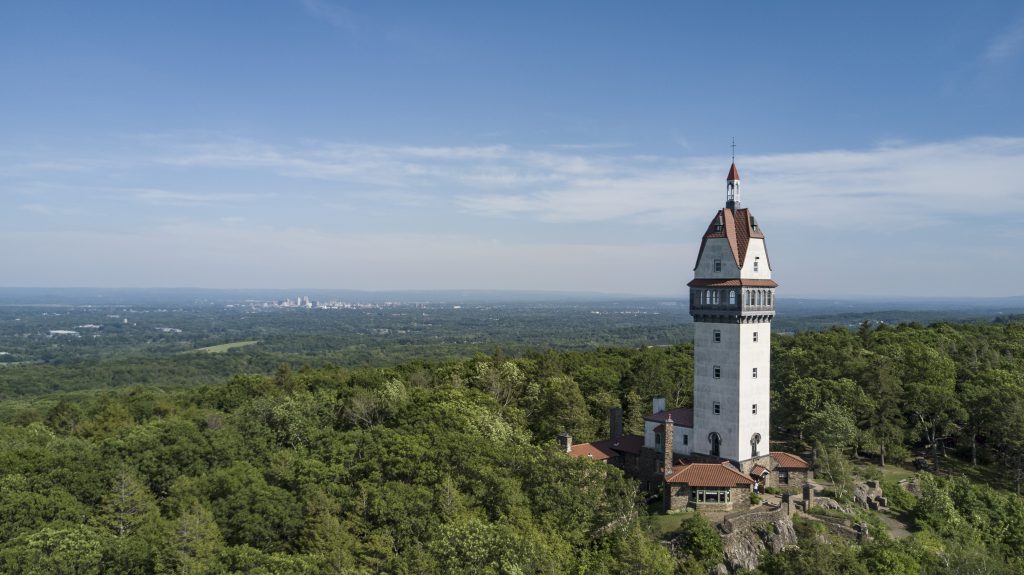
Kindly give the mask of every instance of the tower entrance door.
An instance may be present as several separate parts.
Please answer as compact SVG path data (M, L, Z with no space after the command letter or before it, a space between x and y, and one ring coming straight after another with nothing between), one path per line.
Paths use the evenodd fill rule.
M710 455L715 456L720 456L721 440L721 436L716 432L711 432L708 437L711 447L710 451Z

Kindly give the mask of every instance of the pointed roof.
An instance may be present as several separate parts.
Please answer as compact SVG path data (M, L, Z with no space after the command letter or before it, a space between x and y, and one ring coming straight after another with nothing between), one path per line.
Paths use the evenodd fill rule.
M809 469L810 465L806 460L796 455L785 452L770 452L770 456L776 461L778 468L787 469Z
M741 180L735 163L733 162L730 169L729 173L727 177L727 181L737 180L735 181Z
M717 238L727 238L736 266L741 268L745 260L747 249L751 238L764 239L765 237L759 226L755 229L749 210L745 208L735 210L727 208L719 210L709 225L707 230L703 237L697 260L699 262L708 239Z

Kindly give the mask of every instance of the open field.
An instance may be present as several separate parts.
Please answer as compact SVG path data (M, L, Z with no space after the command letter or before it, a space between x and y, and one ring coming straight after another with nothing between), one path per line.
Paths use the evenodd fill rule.
M210 353L225 353L232 349L242 348L259 343L258 340L249 340L247 341L241 341L209 346L193 350L193 352Z

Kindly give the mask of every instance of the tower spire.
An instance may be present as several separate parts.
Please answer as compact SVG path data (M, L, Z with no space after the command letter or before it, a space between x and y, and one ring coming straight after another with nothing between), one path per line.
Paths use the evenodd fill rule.
M727 178L727 196L726 207L730 209L738 209L740 206L740 177L735 162L735 138L732 139L732 163Z

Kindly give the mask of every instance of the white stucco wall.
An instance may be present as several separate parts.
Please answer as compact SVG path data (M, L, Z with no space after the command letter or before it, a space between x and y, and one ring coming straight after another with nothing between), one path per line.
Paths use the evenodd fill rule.
M691 452L691 448L694 437L692 428L675 425L673 427L673 452L682 455L687 455ZM653 449L659 449L656 445L654 429L663 423L644 420L644 446ZM684 442L684 436L686 436L685 445Z
M695 267L694 274L696 278L734 278L739 277L740 269L736 262L727 238L711 238L706 241L704 249ZM722 263L722 272L714 272L714 262L718 258Z
M768 261L765 244L765 240L758 238L750 238L745 256L745 260L739 277L746 279L771 279L771 270ZM759 258L758 272L754 272L754 261Z
M770 396L770 323L743 324L696 322L695 327L694 433L690 448L703 454L710 451L708 435L716 431L722 438L720 456L739 461L751 458L750 439L754 433L760 433L762 437L759 447L759 454L767 453L769 436ZM715 365L721 367L721 377L714 380L713 371ZM712 337L715 330L721 331L721 341L716 343ZM715 415L713 406L716 401L720 403L720 413ZM753 377L753 367L758 367L758 378ZM752 405L758 404L758 414L753 414ZM758 342L753 341L753 333L758 332Z

